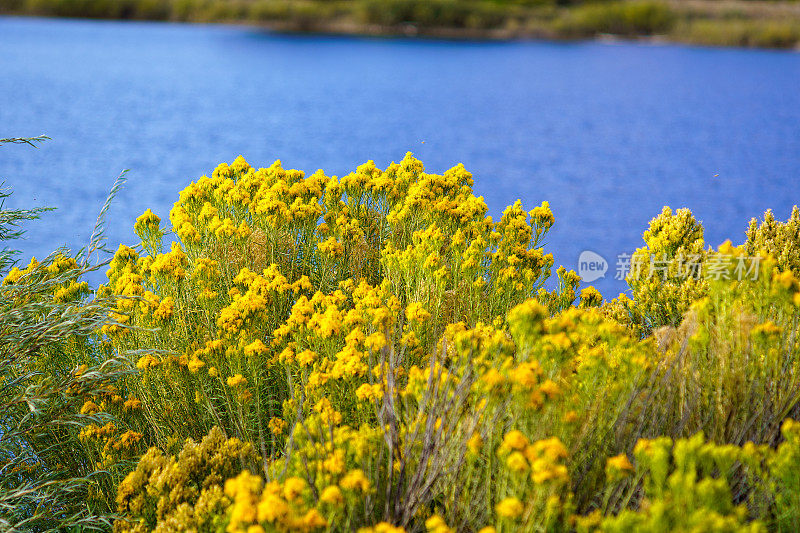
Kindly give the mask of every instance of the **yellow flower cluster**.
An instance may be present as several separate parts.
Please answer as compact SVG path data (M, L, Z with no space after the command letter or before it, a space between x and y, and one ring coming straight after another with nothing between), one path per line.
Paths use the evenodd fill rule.
M555 437L530 444L528 440L521 432L514 430L505 435L502 444L498 450L498 454L504 458L506 465L510 471L518 473L529 473L533 482L538 485L549 482L564 483L568 478L566 466L558 462L567 457L567 451L559 440Z
M625 278L632 291L633 300L621 297L611 302L611 308L619 307L616 316L629 323L636 332L643 334L662 326L677 326L691 303L706 295L708 284L702 272L708 256L704 248L704 229L688 209L678 209L674 214L669 207L664 207L661 214L652 220L648 230L644 232L645 247L637 249L630 259L630 268Z
M111 421L102 426L91 424L83 427L78 436L83 445L98 458L96 468L108 468L137 455L140 451L138 443L143 439L143 434L132 430L128 430L121 433L118 427ZM81 408L80 413L90 415L100 412L105 406L105 402L99 406L88 399Z
M625 454L620 454L607 460L605 470L607 479L611 482L614 482L624 478L635 469Z
M79 266L76 260L61 253L57 253L45 263L40 263L35 257L31 258L27 267L23 269L15 266L10 269L0 285L0 287L8 287L9 291L3 291L0 295L6 299L19 300L21 294L13 290L17 286L22 286L41 281L48 282L45 290L54 303L59 304L79 301L91 293L88 283L84 281L79 281Z
M168 457L156 448L151 448L141 458L135 470L128 474L118 488L116 500L119 512L130 517L137 517L136 521L118 520L114 526L115 532L152 531L158 523L171 522L176 529L185 530L213 527L221 515L231 510L231 499L224 494L225 482L240 474L242 464L253 459L252 447L234 438L227 439L218 428L214 428L199 444L188 439L177 457Z
M741 288L682 278L676 270L654 281L629 277L633 296L606 303L593 287L581 288L579 275L562 267L544 288L555 262L541 247L555 220L547 202L527 211L516 201L494 222L483 199L472 194L473 177L460 165L440 175L428 174L411 154L382 171L371 161L342 177L283 169L280 163L256 170L240 157L184 188L169 217L179 239L163 254L158 217L147 211L137 222L143 253L121 246L113 260L101 295L117 297L116 323L102 330L103 347L109 351L139 350L138 373L124 380L124 419L161 449L173 452L181 437L208 434L209 446L237 448L236 458L214 450L216 474L191 443L174 459L152 449L120 489L120 511L146 530L169 522L185 529L243 531L346 529L367 531L479 529L492 530L565 530L580 522L569 515L597 503L598 486L620 484L608 501L611 509L635 483L629 456L633 435L664 433L661 421L676 419L664 397L678 390L718 390L699 386L707 376L758 376L757 383L778 383L776 368L787 368L786 379L800 372L775 346L789 341L800 282L767 264L763 281ZM700 260L743 251L724 244L717 253L703 251L702 228L687 211L665 211L652 222L638 256L700 254ZM680 398L696 402L685 427L697 427L696 413L724 413L736 387L725 387L714 395L698 391ZM203 483L190 490L173 465L181 464ZM719 423L714 439L731 440L738 428ZM763 412L785 412L786 406L764 404ZM602 525L603 517L582 517L580 523ZM708 489L697 497L723 493L717 484ZM99 414L82 398L86 417ZM736 323L736 339L720 336ZM241 441L222 438L218 424ZM670 387L647 390L654 381Z
M147 270L153 277L166 280L181 281L186 275L186 270L189 265L187 257L181 246L174 241L171 245L171 251L167 253L157 255L148 266Z
M789 271L800 277L800 244L797 237L800 233L800 208L794 206L789 218L785 223L776 220L771 210L767 210L760 225L755 218L751 220L747 233L747 241L743 244L744 251L748 256L765 255L771 255L776 262L776 266L783 271Z

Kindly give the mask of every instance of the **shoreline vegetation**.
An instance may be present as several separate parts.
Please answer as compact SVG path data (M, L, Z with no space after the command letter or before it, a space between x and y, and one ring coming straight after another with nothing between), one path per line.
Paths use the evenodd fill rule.
M19 262L13 248L0 250L0 531L65 531L257 533L276 531L386 533L523 532L627 533L677 531L763 533L795 530L800 520L800 211L796 206L784 223L767 210L762 220L752 219L742 245L707 246L702 225L688 209L663 208L643 233L643 245L631 257L626 293L609 301L574 272L557 265L543 244L556 219L547 201L527 211L518 199L494 221L483 198L474 195L474 177L460 163L441 175L428 173L410 152L382 171L370 160L343 177L285 169L279 161L258 170L239 157L180 190L166 222L148 208L133 224L140 243L122 246L100 266L88 267L87 259L101 244L104 215L123 178L113 186L86 253L58 250L42 261ZM0 246L21 235L17 226L40 211L8 211L0 204ZM93 289L82 279L88 268L106 268L107 283Z
M641 39L702 45L800 49L800 1L796 0L559 0L174 0L6 0L0 6L0 14L105 19L251 24L282 32L378 36L413 36L501 40L525 38L557 40L596 39Z

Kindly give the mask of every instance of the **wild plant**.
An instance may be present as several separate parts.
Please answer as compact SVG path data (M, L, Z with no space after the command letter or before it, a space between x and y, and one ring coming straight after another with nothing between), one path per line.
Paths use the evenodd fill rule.
M103 358L92 341L95 331L108 322L113 302L88 298L90 290L82 277L99 267L89 264L87 254L72 256L65 250L57 250L42 261L32 259L24 269L17 266L16 251L5 246L0 254L0 377L0 529L41 531L75 527L98 529L110 527L113 501L108 499L118 482L96 463L99 457L83 446L80 436L85 426L105 427L111 423L107 413L85 408L87 398L114 398L114 383L126 374L126 367L120 360ZM6 209L2 203L11 193L0 189L0 241L8 241L21 237L20 223L38 218L45 209ZM25 143L34 145L47 137L0 139L0 143Z

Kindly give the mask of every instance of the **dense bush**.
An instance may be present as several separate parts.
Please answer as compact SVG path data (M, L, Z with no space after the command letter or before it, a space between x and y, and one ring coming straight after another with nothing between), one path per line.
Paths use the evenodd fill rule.
M425 27L479 28L499 27L515 12L511 6L500 7L490 3L477 1L425 0L363 0L360 7L361 18L366 22L390 26L407 23L415 24Z
M593 36L599 34L609 34L633 36L638 35L650 35L667 33L672 27L676 20L676 15L668 5L663 3L645 0L646 1L595 3L585 4L567 12L559 22L559 30L568 36Z
M381 171L370 162L342 178L283 169L279 163L257 170L240 158L183 189L169 216L175 241L163 242L170 232L149 209L135 223L138 247L120 246L93 301L115 301L112 314L81 347L80 357L99 362L127 357L131 370L113 377L113 395L77 390L67 406L87 418L65 439L102 474L88 482L96 509L115 501L116 531L427 530L537 531L786 530L800 514L797 474L800 464L800 406L800 350L795 342L800 314L798 210L783 224L770 215L752 223L745 245L705 249L702 227L687 210L663 210L644 234L645 245L630 260L641 267L627 277L632 296L607 302L590 286L579 292L579 276L561 267L549 284L554 259L541 246L555 220L546 202L526 212L518 201L494 221L472 189L472 176L460 165L441 175L428 174L411 155ZM3 287L20 290L34 270L10 270Z
M690 305L706 294L708 281L700 275L709 255L704 248L703 226L696 221L688 209L679 209L675 214L666 206L660 215L651 221L650 228L642 234L646 246L636 250L629 260L629 270L625 279L631 290L631 297L623 294L607 306L617 318L631 326L640 335L648 334L657 327L679 325Z
M676 37L698 44L720 46L739 46L789 48L796 46L800 39L800 22L791 19L771 20L733 18L732 20L720 19L705 20L701 19L691 19L675 27Z

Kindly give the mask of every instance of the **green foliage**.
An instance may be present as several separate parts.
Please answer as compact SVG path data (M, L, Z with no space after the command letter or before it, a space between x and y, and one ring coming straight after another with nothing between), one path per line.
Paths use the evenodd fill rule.
M781 428L784 441L780 444L775 452L765 451L767 472L761 474L761 478L765 480L762 485L768 504L772 506L772 515L774 519L769 525L777 531L791 531L800 521L800 423L787 419ZM756 466L762 465L763 461Z
M722 46L739 46L781 48L794 48L800 40L800 21L785 16L780 18L735 18L731 19L719 18L711 18L707 19L692 17L675 26L675 37L684 41L703 45Z
M93 530L108 525L110 507L105 499L116 482L100 470L79 441L80 429L87 423L105 424L108 420L108 415L79 411L86 395L107 395L113 382L125 375L125 365L117 359L102 360L89 340L95 331L107 322L112 302L85 299L89 287L80 279L93 268L59 250L41 262L34 260L24 270L13 265L16 252L5 247L0 254L0 277L5 278L0 288L0 458L0 529L42 531L77 526ZM19 222L37 218L41 210L6 210L0 204L0 241L20 237ZM36 143L39 139L5 139L1 142ZM10 193L1 190L0 200Z
M800 518L800 475L800 423L788 418L781 426L783 442L775 448L748 442L741 446L714 443L700 432L691 437L672 440L665 437L638 440L634 450L635 468L624 455L610 459L606 470L610 477L606 501L636 502L637 510L628 508L604 518L599 510L577 519L578 531L598 530L611 532L638 531L793 531ZM760 520L752 520L753 515L760 516Z
M360 16L365 23L393 26L401 24L414 24L424 27L469 28L492 28L501 27L509 16L509 6L499 7L489 2L475 1L429 0L362 0L360 7Z
M636 478L641 480L640 511L625 510L602 521L600 531L611 532L707 531L720 532L762 532L767 530L761 522L748 522L748 509L743 505L734 505L729 479L741 450L731 446L716 446L705 441L701 432L690 438L673 441L668 438L638 441L634 452L636 459ZM632 485L630 490L637 489L636 485Z
M24 138L0 138L0 146L4 144L27 144L33 147L37 147L37 143L39 143L49 139L50 138L44 135L40 135L40 136Z
M558 23L559 30L568 36L577 37L594 36L598 34L610 34L630 36L662 34L670 32L678 16L667 4L653 1L635 1L627 2L592 3L577 7L567 13Z

